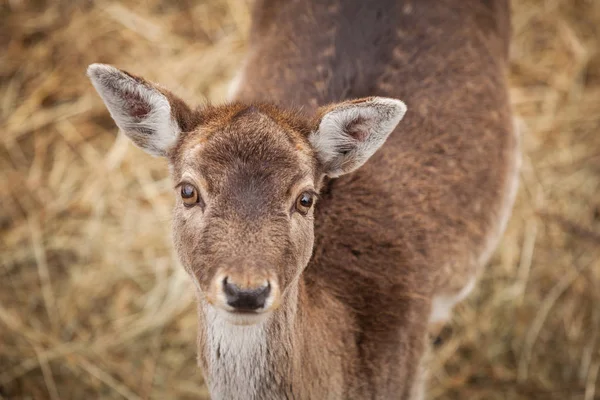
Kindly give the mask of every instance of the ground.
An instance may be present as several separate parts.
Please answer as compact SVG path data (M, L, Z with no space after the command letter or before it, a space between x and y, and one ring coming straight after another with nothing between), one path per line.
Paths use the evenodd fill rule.
M109 2L86 0L5 0L0 3L0 299L0 398L65 399L97 398L116 399L208 398L200 371L196 368L195 313L190 283L173 256L169 225L172 196L165 162L142 153L121 136L84 74L88 63L109 62L168 86L187 100L224 100L227 84L242 59L249 22L248 4L238 0L129 0ZM513 2L514 33L510 73L512 103L523 130L524 161L517 204L505 236L474 294L457 309L451 324L444 329L432 358L430 399L600 399L600 0L522 0Z

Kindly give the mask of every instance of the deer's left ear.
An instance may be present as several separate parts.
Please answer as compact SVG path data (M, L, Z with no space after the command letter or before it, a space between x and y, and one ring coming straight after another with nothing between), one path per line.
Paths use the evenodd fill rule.
M179 135L184 129L188 131L192 113L189 108L184 102L167 91L159 88L153 84L109 65L99 64L93 64L88 67L87 73L93 85L101 97L118 127L131 139L134 144L149 153L156 156L166 156L176 142Z
M327 176L334 178L353 171L363 165L381 146L403 117L406 111L406 106L402 101L390 98L372 97L336 104L319 110L319 114L322 116L316 130L310 135L309 140L314 148Z

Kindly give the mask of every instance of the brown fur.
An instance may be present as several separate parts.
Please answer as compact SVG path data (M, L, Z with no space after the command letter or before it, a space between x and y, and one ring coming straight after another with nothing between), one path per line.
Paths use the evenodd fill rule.
M192 110L168 93L174 117L183 131L169 156L174 181L192 180L210 205L204 211L184 209L179 201L174 212L175 245L183 263L198 284L199 360L209 383L245 384L210 365L225 349L211 347L206 303L215 302L212 284L221 273L254 287L265 279L278 281L282 302L268 319L266 361L261 368L256 398L416 399L421 397L428 321L434 296L455 296L480 271L499 235L511 201L508 193L516 167L517 145L511 121L505 73L510 30L507 0L323 1L257 0L249 50L235 104ZM384 96L405 100L409 110L404 120L369 161L357 171L335 180L326 179L307 138L332 103L369 96ZM321 193L315 208L306 218L289 212L297 196L306 187ZM311 118L292 110L301 107Z
M354 173L325 183L315 214L315 250L298 284L298 312L292 328L285 323L286 304L279 309L271 336L272 356L283 391L298 398L410 398L424 346L430 303L434 294L458 292L482 265L477 262L489 236L496 228L515 148L507 96L505 72L509 28L506 1L435 1L401 2L291 2L265 1L257 3L248 59L238 99L246 102L269 101L315 110L315 106L351 98L369 96L388 96L403 99L410 109L404 121L366 165ZM287 115L270 109L266 112L278 126L305 134L308 128ZM216 126L227 126L234 111L219 109ZM206 357L200 356L201 364L207 370ZM200 337L200 355L206 350ZM185 242L180 249L193 245Z
M301 105L313 110L318 105L363 96L388 96L403 99L409 107L408 114L383 147L357 172L326 183L315 213L315 251L300 283L299 302L312 319L299 325L292 337L310 338L314 359L302 346L288 349L292 356L310 361L303 381L310 398L321 398L324 392L340 390L340 398L408 398L423 348L430 302L435 293L457 293L482 265L478 260L500 219L501 205L514 162L516 145L512 129L505 73L509 37L508 6L506 1L471 1L455 0L415 1L282 2L258 1L244 77L237 98L244 101L268 100L287 105ZM324 366L321 371L310 371L311 363Z

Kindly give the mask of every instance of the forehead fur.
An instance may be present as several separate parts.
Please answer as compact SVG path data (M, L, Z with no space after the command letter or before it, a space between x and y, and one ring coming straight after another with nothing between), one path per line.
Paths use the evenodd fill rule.
M202 121L196 130L183 134L171 157L176 176L183 174L186 170L199 171L210 186L209 190L215 190L224 183L224 179L228 176L236 175L238 179L260 178L264 181L278 180L283 184L293 177L314 171L314 162L313 151L308 140L311 129L309 119L296 112L285 111L268 104L247 105L235 103L229 105L214 107L208 107L201 111Z

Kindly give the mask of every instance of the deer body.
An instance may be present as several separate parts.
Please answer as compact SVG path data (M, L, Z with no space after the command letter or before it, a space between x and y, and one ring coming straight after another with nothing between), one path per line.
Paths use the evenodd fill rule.
M467 295L502 234L515 197L519 161L517 138L512 125L505 74L509 32L507 1L461 0L409 1L292 1L260 0L256 3L247 59L232 91L236 104L192 110L166 90L108 66L91 66L89 74L119 126L143 149L169 158L175 183L180 182L183 202L174 208L175 244L181 260L196 284L198 301L198 359L214 399L307 399L422 399L427 330L430 323L446 321L453 305ZM174 129L161 135L153 118L166 109ZM405 100L410 110L397 128L406 108L392 97ZM309 118L289 110L301 106ZM312 192L319 194L314 208Z

